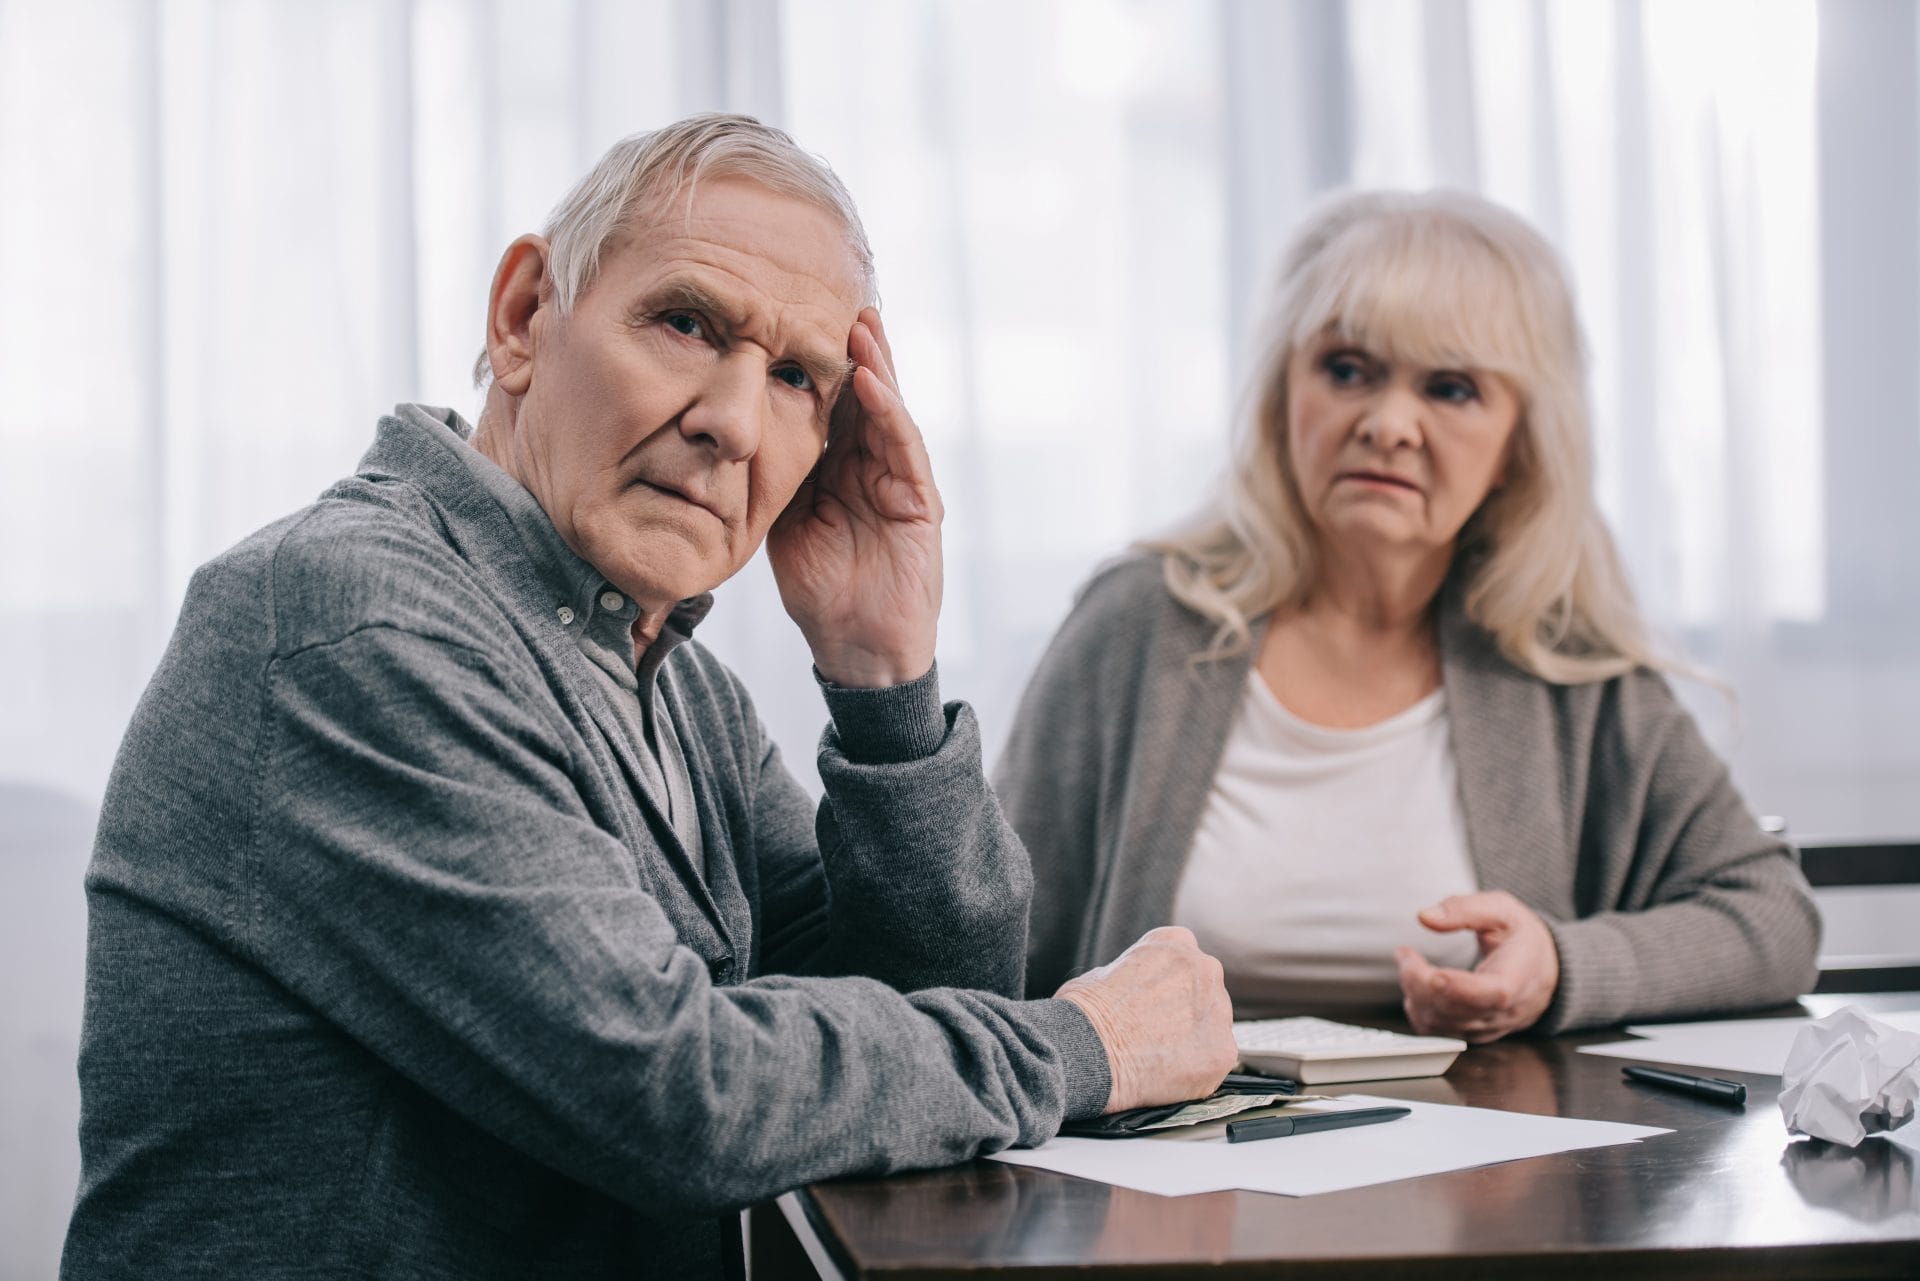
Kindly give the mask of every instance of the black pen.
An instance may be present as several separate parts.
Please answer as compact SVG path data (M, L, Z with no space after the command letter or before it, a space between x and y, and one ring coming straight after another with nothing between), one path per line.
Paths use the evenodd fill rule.
M1628 1079L1690 1094L1713 1101L1744 1108L1747 1092L1745 1084L1722 1079L1699 1077L1636 1065L1623 1068L1623 1074Z
M1378 1107L1330 1112L1303 1113L1296 1116L1274 1116L1248 1119L1229 1123L1226 1127L1228 1142L1244 1142L1354 1126L1382 1123L1409 1115L1412 1109L1405 1107Z

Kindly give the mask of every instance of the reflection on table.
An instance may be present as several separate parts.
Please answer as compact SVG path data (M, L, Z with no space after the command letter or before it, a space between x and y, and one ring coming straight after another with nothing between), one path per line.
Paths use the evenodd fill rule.
M1915 1152L1882 1137L1851 1150L1788 1136L1777 1105L1778 1077L1723 1073L1750 1086L1744 1112L1683 1094L1628 1087L1621 1079L1622 1060L1575 1053L1577 1045L1620 1038L1617 1032L1549 1040L1517 1039L1469 1050L1443 1079L1358 1083L1329 1090L1665 1127L1674 1132L1644 1140L1303 1198L1230 1191L1171 1198L984 1160L950 1170L816 1185L788 1203L819 1252L846 1275L931 1276L1000 1268L1033 1275L1115 1266L1147 1267L1159 1275L1215 1275L1220 1269L1284 1263L1288 1277L1406 1276L1920 1276L1920 1198L1915 1197ZM1782 1014L1823 1015L1852 1002L1871 1009L1920 1009L1920 993L1812 997Z

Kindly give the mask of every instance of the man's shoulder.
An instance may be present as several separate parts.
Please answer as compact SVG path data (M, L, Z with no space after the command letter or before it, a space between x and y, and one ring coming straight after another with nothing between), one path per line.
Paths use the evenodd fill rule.
M272 650L279 655L340 639L364 628L385 626L456 639L473 635L502 614L501 604L460 550L433 504L416 487L397 480L354 477L336 484L311 505L261 529L205 564L195 575L182 616L183 623L235 617L257 619Z

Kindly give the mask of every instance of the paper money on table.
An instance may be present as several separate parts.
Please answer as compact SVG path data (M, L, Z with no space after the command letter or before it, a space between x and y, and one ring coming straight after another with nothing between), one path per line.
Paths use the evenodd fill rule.
M1330 1096L1290 1094L1232 1094L1217 1096L1188 1105L1170 1116L1157 1122L1136 1127L1136 1132L1142 1132L1188 1126L1215 1120L1258 1108L1279 1107L1301 1102L1327 1100Z

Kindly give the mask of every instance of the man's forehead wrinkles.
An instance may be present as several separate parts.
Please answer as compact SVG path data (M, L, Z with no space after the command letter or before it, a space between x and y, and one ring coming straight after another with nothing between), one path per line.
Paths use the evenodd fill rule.
M866 280L844 245L834 243L832 251L816 262L808 253L797 252L796 236L807 239L805 230L785 229L754 220L714 221L704 234L694 227L683 227L678 235L658 237L652 241L653 256L660 261L678 259L705 263L734 275L768 272L795 288L820 289L837 301L851 302L856 310L865 299ZM846 280L836 280L840 269L845 268Z
M832 283L797 265L788 265L772 257L722 245L722 254L689 252L659 256L663 269L672 275L687 275L703 282L709 277L726 282L735 289L789 305L808 307L828 307L850 303ZM852 311L858 311L858 305L852 305Z

